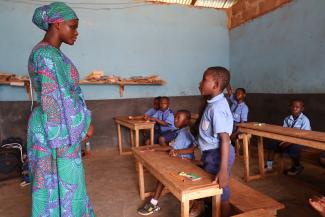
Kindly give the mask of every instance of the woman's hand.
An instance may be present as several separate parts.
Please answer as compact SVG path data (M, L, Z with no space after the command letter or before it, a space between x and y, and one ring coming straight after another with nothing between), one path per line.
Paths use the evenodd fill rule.
M93 125L91 124L90 124L87 132L85 136L82 141L85 141L93 135L94 129Z

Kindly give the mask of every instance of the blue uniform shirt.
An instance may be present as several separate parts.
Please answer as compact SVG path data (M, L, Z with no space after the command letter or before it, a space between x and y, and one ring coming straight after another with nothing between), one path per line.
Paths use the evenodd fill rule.
M207 101L208 103L205 109L200 123L199 132L199 136L198 140L199 146L202 151L219 148L220 146L220 140L218 134L221 133L226 133L231 134L233 129L233 117L231 112L227 100L222 93Z
M289 116L285 118L283 123L283 127L295 128L305 130L311 130L310 122L308 118L302 113L299 116L295 121L292 115Z
M162 120L168 123L168 125L166 126L161 126L160 124L160 130L162 133L170 130L174 130L176 129L174 125L174 115L173 111L169 108L167 110L163 112L164 111L158 110L152 117L156 118L160 120Z
M196 141L190 131L188 127L187 127L177 130L177 136L175 139L171 144L172 148L176 150L187 149L197 144ZM185 158L194 159L194 155L192 154L181 154L183 155L178 155L178 157Z
M235 97L233 93L230 97L230 101L232 102L231 110L233 115L234 122L238 123L243 122L247 122L249 109L245 102L239 103L238 105L237 99L236 101Z
M151 108L145 112L145 114L152 117L158 110L154 109L155 108Z

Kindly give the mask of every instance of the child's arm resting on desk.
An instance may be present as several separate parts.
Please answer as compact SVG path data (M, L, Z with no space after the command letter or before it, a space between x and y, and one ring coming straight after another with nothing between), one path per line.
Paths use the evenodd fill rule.
M149 118L150 121L154 121L159 124L163 126L168 126L169 125L166 121L160 120L156 118L152 117Z
M229 133L218 133L218 135L221 141L221 162L219 171L215 178L214 183L219 183L219 185L221 188L227 186L229 182L227 167L229 155L230 138L228 134Z
M169 153L170 156L175 157L178 155L185 154L193 154L194 150L196 147L193 143L192 146L190 148L184 149L171 149Z

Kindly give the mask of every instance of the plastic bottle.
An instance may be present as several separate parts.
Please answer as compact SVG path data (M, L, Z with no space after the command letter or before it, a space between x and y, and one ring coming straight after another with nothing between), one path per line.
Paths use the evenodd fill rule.
M85 147L85 156L90 156L91 146L90 142L88 142L90 141L86 142Z

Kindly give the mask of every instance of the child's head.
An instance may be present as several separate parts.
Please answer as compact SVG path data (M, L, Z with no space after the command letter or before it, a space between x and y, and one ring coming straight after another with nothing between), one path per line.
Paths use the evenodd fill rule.
M246 90L243 88L237 88L235 92L235 94L237 102L241 102L245 101L246 94Z
M166 111L169 107L170 101L169 103L169 98L165 96L163 96L160 98L159 109L162 111Z
M223 92L224 89L228 86L230 79L230 73L226 68L217 66L215 67L210 67L204 72L202 80L199 87L201 94L205 96L214 96Z
M174 122L176 128L180 128L180 129L185 127L189 125L191 118L191 113L187 110L178 110L175 116L175 121L174 119L175 124Z
M301 99L293 99L291 102L290 106L291 114L294 117L298 117L304 109L304 101Z
M157 97L155 97L153 103L153 108L157 110L159 110L160 106L160 101L161 97L159 96Z

